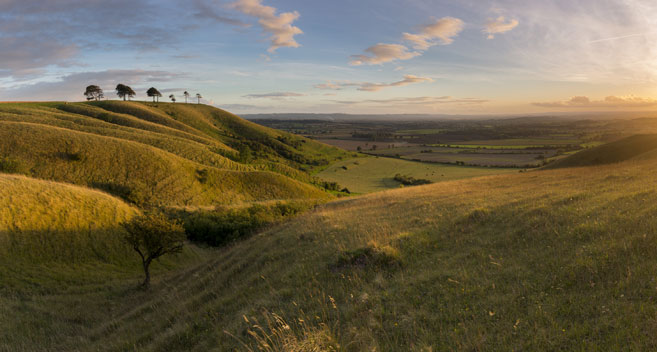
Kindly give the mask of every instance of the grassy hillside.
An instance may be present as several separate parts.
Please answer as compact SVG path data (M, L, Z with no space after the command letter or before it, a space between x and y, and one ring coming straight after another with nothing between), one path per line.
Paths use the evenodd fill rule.
M121 230L118 230L119 224L129 219L138 213L137 209L105 193L65 184L33 179L25 177L0 174L0 253L5 258L10 257L14 260L45 261L50 260L63 260L67 262L75 262L83 260L107 260L118 256L125 257L127 250L120 240Z
M316 175L322 179L333 182L337 182L340 186L348 188L351 192L360 193L366 193L390 189L399 188L401 184L393 179L397 173L419 179L425 179L434 182L450 181L460 179L498 174L503 174L519 171L514 169L457 166L438 164L423 163L398 159L382 157L367 157L338 161Z
M543 168L552 169L568 167L602 165L616 163L639 157L643 154L653 151L657 149L657 135L652 134L648 135L636 135L579 152L568 157L552 162Z
M72 292L46 280L37 294L29 283L0 289L0 348L17 351L40 350L160 351L191 350L257 350L258 336L275 347L354 351L371 350L651 350L657 347L655 284L657 241L657 159L648 158L612 165L520 173L446 182L376 193L333 202L228 248L218 250L204 262L157 275L152 293L133 291L134 281L113 270L71 273L59 268L41 267L28 272L33 281L52 276L80 284ZM17 275L22 269L0 270L0 282ZM111 280L101 281L104 272Z
M22 174L32 177L76 184L103 190L130 202L140 205L183 206L207 206L280 199L327 199L328 195L313 184L317 182L307 172L345 156L345 152L304 138L258 126L222 110L205 105L104 101L88 103L13 103L0 104L0 172Z

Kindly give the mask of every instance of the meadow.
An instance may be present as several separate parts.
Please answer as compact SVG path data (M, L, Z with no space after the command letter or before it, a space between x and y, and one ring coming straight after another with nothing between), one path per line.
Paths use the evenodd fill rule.
M192 351L535 350L649 350L657 348L655 288L657 237L657 135L614 136L581 137L589 142L610 138L613 142L567 154L541 168L530 170L415 162L398 158L367 156L334 148L302 137L253 124L221 110L197 105L104 102L79 104L50 103L0 104L0 351ZM123 241L125 222L154 206L181 220L190 240L182 253L161 258L153 264L151 290L137 288L142 275L139 259ZM400 187L400 180L429 182L433 184ZM434 147L457 156L467 148ZM353 194L335 191L338 184ZM416 125L405 130L427 132Z
M160 265L151 293L134 289L136 268L111 264L86 265L2 266L1 348L22 351L42 350L157 351L259 350L266 343L274 350L412 350L651 350L657 346L654 270L657 264L653 254L657 249L657 180L657 159L651 150L617 163L583 167L571 167L466 179L386 191L332 202L221 250L198 249L192 246L185 260Z
M400 183L394 180L395 174L400 174L436 182L448 181L481 176L514 172L518 170L494 168L472 167L424 163L392 158L370 156L343 160L335 163L315 175L327 181L335 182L348 189L353 193L368 193L401 187Z

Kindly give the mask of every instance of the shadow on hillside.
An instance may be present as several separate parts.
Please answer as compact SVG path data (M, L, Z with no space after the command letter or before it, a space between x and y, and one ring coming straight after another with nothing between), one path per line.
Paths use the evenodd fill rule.
M26 230L0 231L0 252L2 256L34 263L47 262L78 263L92 261L97 261L109 263L116 262L122 262L134 255L131 250L122 240L123 228L116 227L114 228L63 231L53 230Z

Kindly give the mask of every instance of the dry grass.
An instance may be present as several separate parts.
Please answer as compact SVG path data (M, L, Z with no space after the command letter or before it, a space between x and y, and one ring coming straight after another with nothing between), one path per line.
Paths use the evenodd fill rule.
M10 291L2 290L2 313L0 321L0 345L12 350L94 350L195 351L243 349L241 341L254 350L268 338L299 345L318 334L317 341L331 341L343 351L382 350L650 350L657 347L657 308L654 275L657 264L657 160L651 159L608 166L542 171L447 182L378 193L334 202L226 249L202 255L207 261L157 275L153 291L147 295L128 290L135 283L110 268L74 274L54 268L13 268L41 282L47 293L33 294L31 286L19 280ZM341 259L368 247L384 248L404 265L381 265L376 260L335 268ZM293 336L279 335L276 331L302 317L308 330L293 328ZM82 283L72 293L46 278ZM264 331L254 330L254 316ZM262 312L271 313L269 325ZM99 283L101 277L112 278Z

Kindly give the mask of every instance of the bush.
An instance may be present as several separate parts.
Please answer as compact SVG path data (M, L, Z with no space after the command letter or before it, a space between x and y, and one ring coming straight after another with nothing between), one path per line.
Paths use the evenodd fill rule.
M432 182L428 180L424 179L417 179L413 177L405 175L397 174L396 174L394 178L394 180L406 186L411 186L420 185L431 184Z
M200 242L213 246L222 246L250 235L267 226L281 221L288 217L293 216L309 208L309 203L280 202L272 205L264 205L258 204L243 208L220 208L210 211L199 211L189 214L183 215L183 226L188 238L193 241Z

